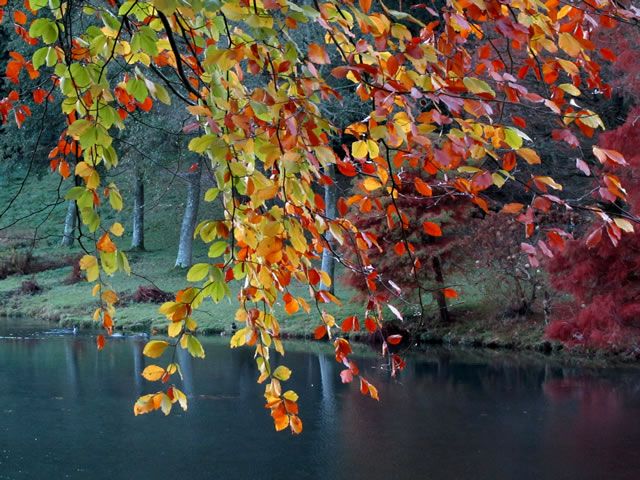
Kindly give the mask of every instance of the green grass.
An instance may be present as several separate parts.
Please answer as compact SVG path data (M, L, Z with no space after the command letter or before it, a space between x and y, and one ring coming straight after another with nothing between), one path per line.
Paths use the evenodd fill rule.
M189 285L197 286L186 281L186 271L174 268L186 186L183 182L161 172L148 178L145 228L146 252L127 252L133 272L131 276L118 273L108 280L121 299L130 295L140 286L149 285L151 280L158 288L173 293ZM491 338L498 330L504 338L514 334L526 336L532 341L538 341L543 337L540 322L522 324L522 328L531 332L515 331L512 326L500 321L496 312L503 311L499 293L509 287L497 284L489 272L478 271L471 267L468 274L448 279L458 292L459 298L450 300L452 317L457 321L451 325L437 324L437 311L430 294L425 294L426 318L417 317L415 305L394 301L405 317L402 327L411 330L422 322L427 335L443 338ZM68 181L59 188L59 176L46 173L40 176L31 176L11 209L0 220L0 258L30 247L34 235L38 238L33 253L40 258L54 258L62 255L83 253L79 246L70 249L59 247L66 208L65 202L29 216L33 212L61 197L71 185ZM64 284L72 268L67 266L30 275L14 275L0 281L0 313L7 315L22 315L58 321L66 325L92 326L92 314L99 304L91 294L91 285L84 281L71 285ZM275 303L274 312L285 334L298 337L311 337L315 328L321 323L319 311L310 299L308 286L294 283L289 287L292 295L306 298L312 309L310 315L301 309L293 315L287 315L281 302ZM235 299L239 282L232 282L233 296L216 303L208 297L194 315L202 331L210 333L229 331L239 304ZM158 304L123 302L117 306L116 327L133 330L153 329L164 331L167 325L167 319L157 312ZM341 272L339 268L337 272L336 296L344 303L341 308L334 304L323 304L318 307L335 316L338 322L351 315L357 315L363 324L365 305L351 300L354 292L340 283ZM21 179L20 173L10 175L5 172L0 174L0 210L13 198ZM122 212L113 212L107 207L102 221L107 227L117 220L130 230L131 208L126 206ZM15 294L23 282L33 278L45 291L35 295ZM198 238L194 243L193 263L208 262L207 247ZM127 171L122 169L117 180L127 206L131 201ZM216 216L215 205L203 203L200 210L202 215ZM117 244L126 248L131 242L126 234ZM395 319L391 311L385 309L385 320Z

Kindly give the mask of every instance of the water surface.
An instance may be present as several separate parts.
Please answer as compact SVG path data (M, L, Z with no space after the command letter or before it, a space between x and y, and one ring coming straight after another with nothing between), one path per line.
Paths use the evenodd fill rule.
M299 392L304 431L299 437L275 430L262 396L264 387L257 384L254 359L250 349L228 349L228 338L203 339L207 357L199 361L180 355L185 381L175 384L189 396L189 410L183 413L176 407L168 418L157 412L135 418L131 410L137 396L157 391L139 375L148 360L141 355L144 339L110 339L102 352L96 352L94 335L49 331L41 324L0 318L0 479L66 478L81 479L175 478L330 479L362 478L441 479L640 479L640 375L636 369L588 370L555 366L523 359L515 355L495 354L487 357L442 349L407 357L407 368L393 381L373 355L355 357L362 371L380 389L380 403L361 395L355 385L341 385L338 365L329 350L318 355L289 351L284 363L294 371L286 386Z

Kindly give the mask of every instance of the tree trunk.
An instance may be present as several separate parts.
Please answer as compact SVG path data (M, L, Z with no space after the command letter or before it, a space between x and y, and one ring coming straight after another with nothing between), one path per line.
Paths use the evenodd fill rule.
M144 243L144 174L142 169L138 168L135 175L134 196L133 219L133 226L131 248L132 250L145 250Z
M73 246L75 239L74 235L76 223L76 200L69 200L68 205L67 212L65 217L64 230L63 237L61 243L62 246L69 247Z
M196 225L200 196L200 189L201 167L200 162L195 171L187 175L188 183L187 197L181 230L178 253L175 266L182 268L190 267L192 263L192 253L193 235Z
M440 319L442 323L449 323L450 319L447 304L446 297L444 293L444 288L445 288L441 265L439 257L433 257L432 262L438 288L436 292L436 297L438 305L440 315Z
M336 248L336 241L328 231L326 237L329 244L330 248L325 247L322 254L321 270L328 274L332 284L328 287L322 283L321 288L327 289L333 294L335 290L335 260L333 252ZM337 214L337 192L335 182L335 166L330 164L326 170L326 174L334 181L334 185L324 185L324 199L326 210L325 214L330 219L335 219Z

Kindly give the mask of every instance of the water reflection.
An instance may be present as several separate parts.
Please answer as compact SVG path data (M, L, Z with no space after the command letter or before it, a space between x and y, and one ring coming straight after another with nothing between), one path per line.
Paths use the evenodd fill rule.
M305 430L300 437L275 432L262 396L265 385L257 385L254 356L249 349L231 349L219 340L205 339L206 360L195 360L178 350L184 380L175 384L189 396L189 410L170 415L132 416L134 398L161 388L142 380L144 339L129 338L109 341L102 353L95 350L95 338L89 335L42 335L38 325L30 329L0 320L0 458L0 479L31 479L45 472L49 478L167 478L186 475L194 479L225 478L435 478L509 479L514 478L637 478L640 461L635 449L640 443L640 378L636 370L585 371L529 361L513 355L480 356L444 350L412 356L396 381L371 357L357 359L361 372L379 387L380 403L360 394L356 385L343 385L339 379L340 367L329 352L314 356L290 351L284 361L295 372L285 387L298 391Z

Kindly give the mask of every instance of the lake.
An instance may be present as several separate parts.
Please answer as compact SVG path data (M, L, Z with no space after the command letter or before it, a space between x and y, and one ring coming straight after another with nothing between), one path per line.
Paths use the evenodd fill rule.
M507 353L436 349L406 356L407 366L394 381L373 354L366 351L354 356L362 373L379 388L380 403L360 394L356 384L343 385L338 375L342 367L321 343L292 343L283 362L294 371L285 388L297 391L304 430L300 436L275 431L268 410L264 408L263 385L258 385L253 352L247 348L229 350L227 338L202 338L207 357L203 360L180 355L185 380L175 384L189 396L189 410L183 413L176 405L168 418L158 412L135 417L132 406L138 396L158 390L139 375L148 361L141 354L145 341L137 338L109 339L101 352L96 351L94 334L82 331L76 336L49 330L50 326L24 320L0 319L0 479L151 479L188 478L317 479L376 478L395 479L640 479L640 370L633 368L591 369L568 367Z

